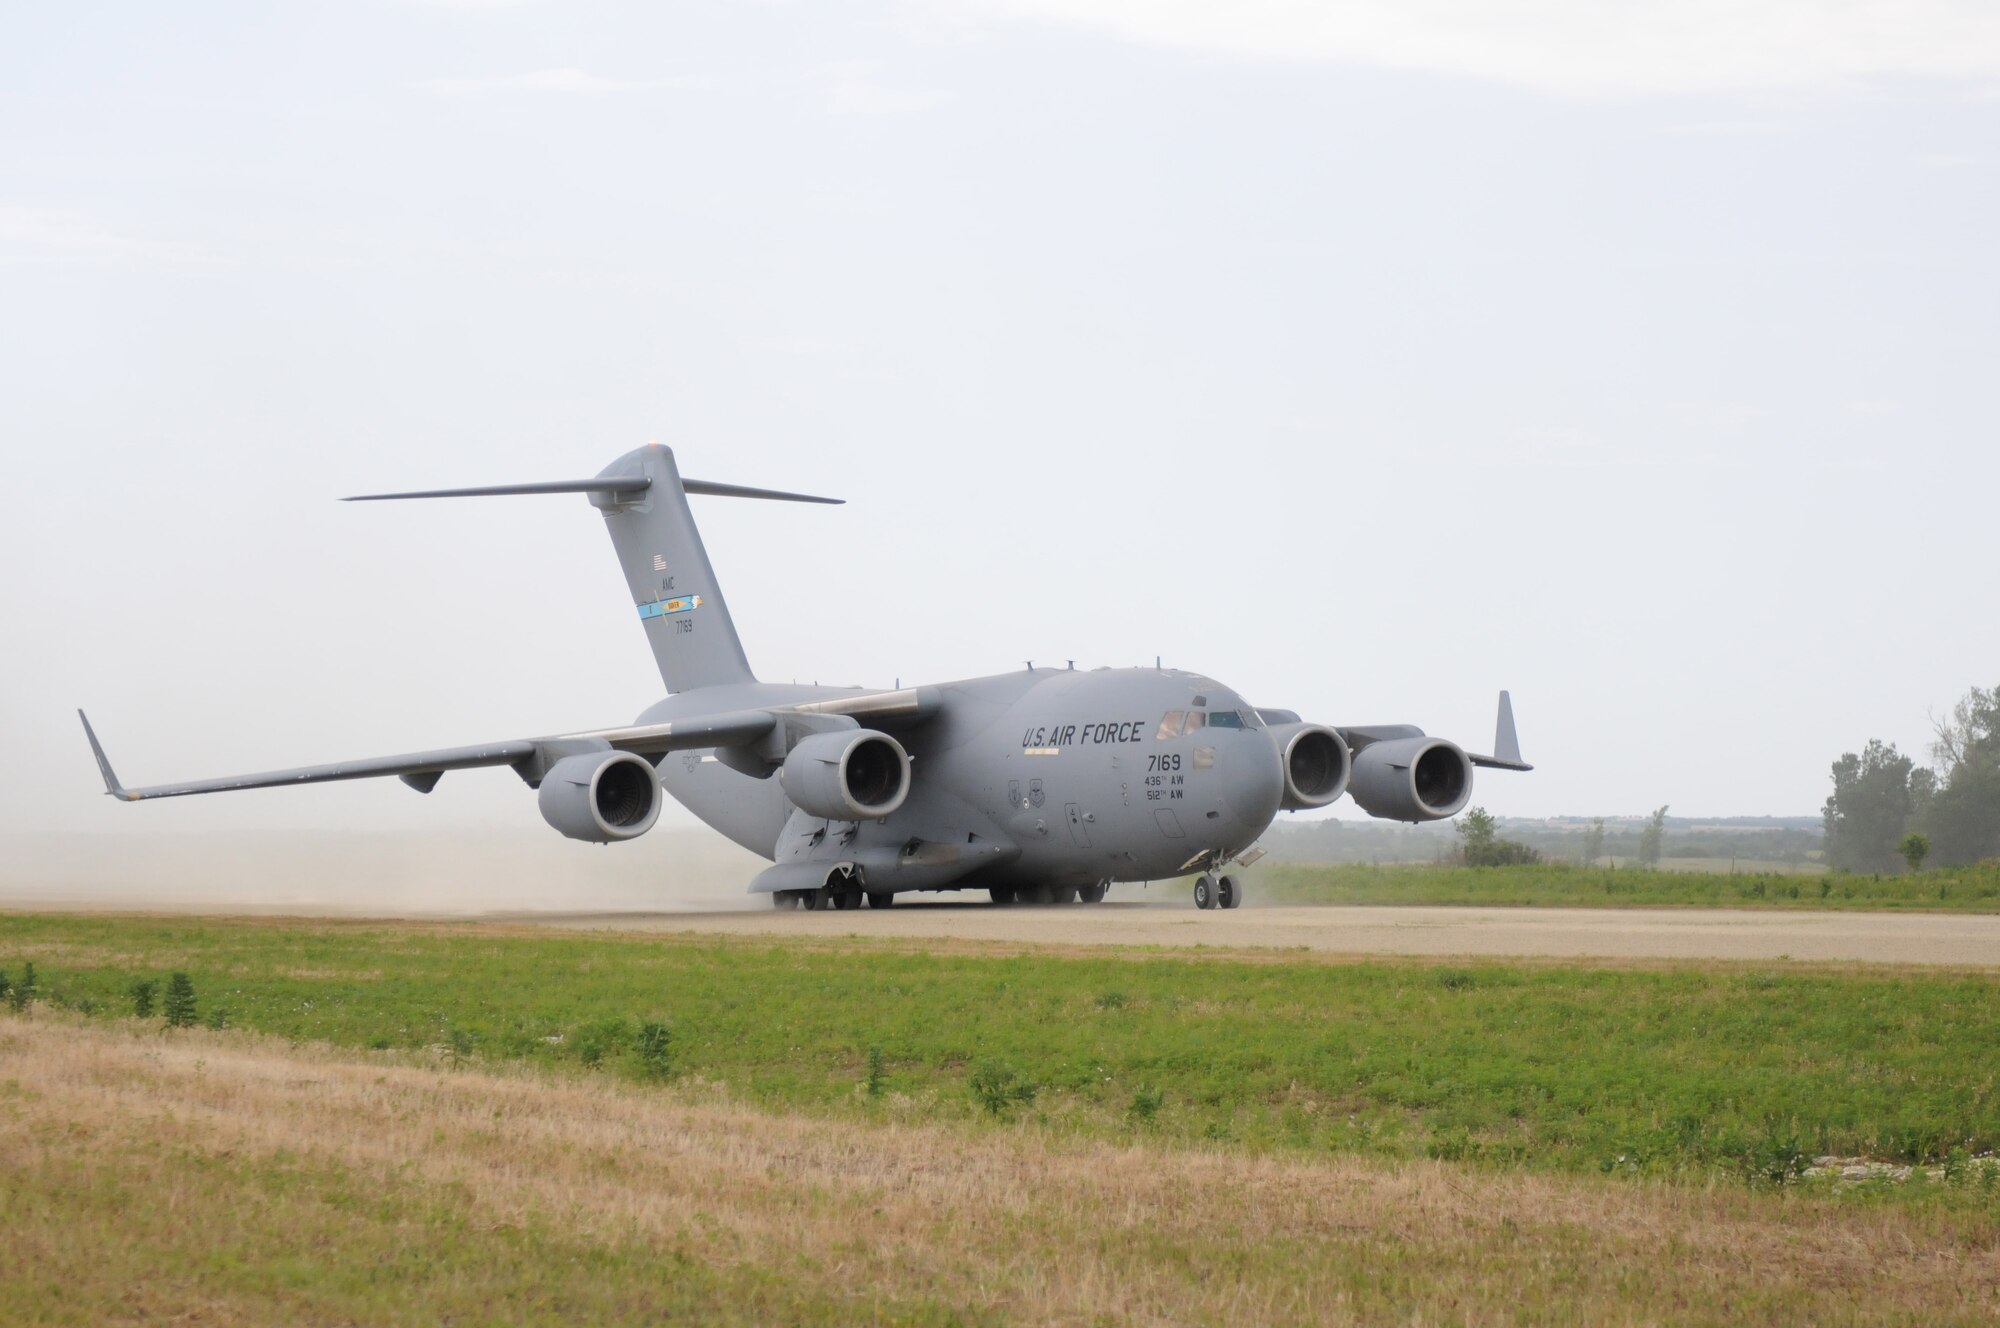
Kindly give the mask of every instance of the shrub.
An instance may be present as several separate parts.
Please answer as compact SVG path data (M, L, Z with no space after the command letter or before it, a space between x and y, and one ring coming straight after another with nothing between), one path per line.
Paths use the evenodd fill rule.
M1141 1088L1135 1092L1128 1110L1131 1117L1137 1122L1144 1125L1151 1125L1164 1103L1164 1094L1157 1090Z
M189 975L176 970L169 978L165 993L163 1011L167 1028L193 1027L197 1021L196 995Z
M666 1079L672 1074L671 1032L664 1023L649 1020L641 1022L637 1046L637 1052L641 1068L647 1077L655 1079ZM879 1066L879 1052L871 1048L871 1085ZM879 1092L879 1086L871 1086L871 1094Z
M885 1081L884 1059L880 1046L869 1046L867 1053L865 1088L867 1095L872 1098L880 1097Z
M457 1027L451 1027L446 1030L445 1052L448 1063L454 1066L461 1065L473 1055L476 1044L474 1036L468 1031Z
M1479 1142L1473 1137L1469 1129L1462 1125L1437 1132L1426 1144L1426 1154L1431 1158L1447 1161L1470 1161L1479 1157L1481 1150Z
M1742 1160L1745 1174L1752 1180L1782 1185L1797 1179L1805 1173L1811 1160L1796 1131L1781 1133L1775 1125L1768 1128L1763 1139L1745 1151Z
M1036 1084L1023 1078L1012 1066L1003 1061L988 1061L976 1068L970 1078L970 1088L975 1101L992 1116L1001 1116L1017 1104L1024 1105L1033 1101L1038 1089Z
M22 976L8 987L6 994L10 1007L17 1013L24 1012L29 1004L37 998L37 977L35 967L32 961L24 964Z
M576 1052L583 1064L593 1068L601 1064L607 1055L616 1053L626 1046L630 1037L630 1027L625 1018L617 1017L597 1021L578 1027L574 1037Z
M134 1018L149 1019L154 1013L159 984L155 979L140 979L133 982L128 990L132 1002Z
M1114 990L1101 993L1096 999L1096 1006L1102 1010L1123 1009L1127 1003L1127 997L1123 991Z

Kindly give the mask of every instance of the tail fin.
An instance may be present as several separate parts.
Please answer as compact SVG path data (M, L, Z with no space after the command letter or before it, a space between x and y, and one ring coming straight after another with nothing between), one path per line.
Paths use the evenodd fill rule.
M620 457L602 472L599 479L646 478L646 488L592 492L589 500L600 509L668 692L755 680L691 514L672 451L655 443Z
M601 511L669 693L716 685L755 681L685 499L689 493L833 504L841 500L681 478L671 450L655 443L618 457L594 479L356 496L345 501L581 492Z

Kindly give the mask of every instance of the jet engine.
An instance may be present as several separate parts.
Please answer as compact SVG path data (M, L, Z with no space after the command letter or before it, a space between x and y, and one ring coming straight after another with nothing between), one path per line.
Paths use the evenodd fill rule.
M1336 731L1321 725L1306 723L1274 724L1269 731L1278 746L1283 777L1281 808L1292 811L1323 807L1338 799L1348 784L1353 765L1347 745Z
M1413 737L1372 742L1355 753L1348 792L1365 811L1377 818L1414 822L1449 818L1461 810L1471 797L1473 772L1470 760L1456 744L1441 738Z
M634 838L651 828L661 811L662 797L655 769L645 758L629 752L589 752L563 758L550 767L539 785L539 808L549 824L567 837L594 843L610 843Z
M813 816L831 820L854 821L884 817L896 811L909 795L912 763L904 748L893 737L878 731L850 729L816 734L800 740L787 756L779 772L780 783L792 803Z

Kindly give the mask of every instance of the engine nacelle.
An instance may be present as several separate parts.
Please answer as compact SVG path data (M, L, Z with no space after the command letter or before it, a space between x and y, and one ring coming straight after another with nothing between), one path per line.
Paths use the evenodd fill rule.
M647 831L657 820L663 801L655 768L644 758L629 752L589 752L563 758L550 767L540 783L538 799L541 812L550 825L567 837L588 842L607 843L631 839Z
M1473 769L1470 760L1456 744L1441 738L1418 737L1372 742L1355 753L1349 791L1358 804L1373 817L1411 822L1445 819L1456 814L1468 803L1472 791Z
M1317 724L1295 722L1272 725L1269 731L1278 747L1283 778L1281 809L1294 811L1323 807L1338 799L1349 783L1353 763L1347 745L1335 730Z
M888 734L865 729L817 733L798 742L787 756L778 774L789 801L812 816L830 820L855 821L882 818L896 811L908 796L911 780L911 761L903 746Z

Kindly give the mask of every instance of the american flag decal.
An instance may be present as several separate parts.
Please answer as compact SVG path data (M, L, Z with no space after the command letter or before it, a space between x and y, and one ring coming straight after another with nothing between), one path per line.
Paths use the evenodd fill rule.
M653 557L653 571L664 573L667 569L667 560L663 554L655 554Z

